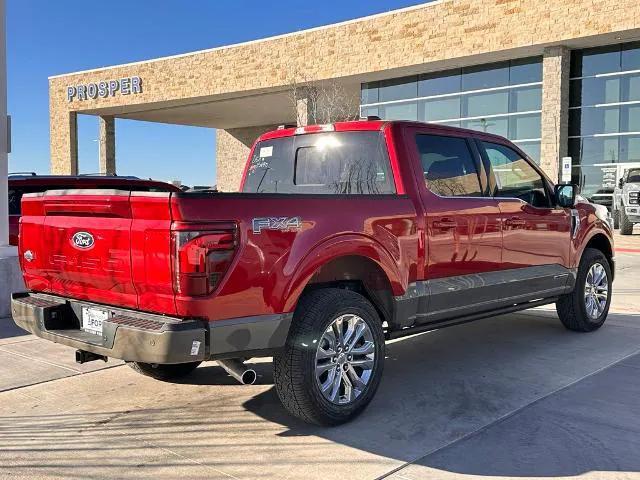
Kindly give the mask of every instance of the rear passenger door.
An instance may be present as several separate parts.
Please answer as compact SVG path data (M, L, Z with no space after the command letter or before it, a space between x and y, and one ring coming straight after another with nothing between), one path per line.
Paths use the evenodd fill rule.
M439 321L469 313L478 305L490 300L493 295L485 289L482 274L500 269L502 242L500 228L500 211L495 200L487 195L488 189L487 176L475 145L472 140L453 133L440 134L416 129L411 140L417 160L415 164L421 171L416 175L421 178L418 187L426 214L426 242L427 250L425 272L429 298L428 305L419 322L424 323Z
M556 206L547 181L525 156L507 145L482 141L478 141L478 146L490 171L490 181L492 194L497 201L500 209L503 234L503 257L501 269L513 273L510 283L511 294L543 293L548 290L563 288L568 276L571 234L571 211Z

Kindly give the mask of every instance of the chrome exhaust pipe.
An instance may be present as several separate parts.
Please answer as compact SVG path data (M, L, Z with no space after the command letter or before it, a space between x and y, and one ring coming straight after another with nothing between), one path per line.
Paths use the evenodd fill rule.
M249 368L239 359L226 359L224 360L217 360L218 364L240 383L244 385L251 385L255 383L257 376L255 370Z

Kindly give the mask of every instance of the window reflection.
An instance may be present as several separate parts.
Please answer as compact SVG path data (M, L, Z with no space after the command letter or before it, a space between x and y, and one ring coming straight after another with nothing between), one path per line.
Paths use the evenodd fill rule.
M485 65L476 66L362 84L361 103L361 116L375 115L391 120L416 120L434 122L444 125L459 126L502 135L513 140L525 139L530 141L526 146L536 162L539 158L540 116L542 93L542 85L528 85L542 82L542 64L540 56ZM513 113L533 112L531 116L515 117Z

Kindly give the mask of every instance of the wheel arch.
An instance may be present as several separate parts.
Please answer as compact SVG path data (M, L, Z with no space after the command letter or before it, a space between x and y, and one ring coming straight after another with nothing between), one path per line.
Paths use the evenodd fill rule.
M406 290L407 280L402 278L397 261L379 244L369 237L350 235L325 242L309 252L296 268L297 273L289 284L286 295L285 311L293 311L303 295L310 290L326 287L343 288L356 291L366 297L374 306L383 320L389 321L393 313L393 296L402 295Z
M608 236L601 232L598 231L593 233L585 243L579 258L581 259L586 249L591 248L601 251L609 263L613 278L615 275L615 256L613 244Z

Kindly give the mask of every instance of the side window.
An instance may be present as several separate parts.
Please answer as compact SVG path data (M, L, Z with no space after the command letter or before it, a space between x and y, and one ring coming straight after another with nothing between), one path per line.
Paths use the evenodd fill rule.
M440 196L450 197L461 196L482 196L477 166L469 149L467 142L464 138L424 134L418 134L415 138L427 188L434 193Z
M20 215L21 211L21 201L23 192L18 189L9 189L8 195L8 199L9 215Z
M494 174L496 182L495 196L520 199L535 207L544 208L549 207L550 205L543 178L520 154L508 147L488 142L481 142Z

